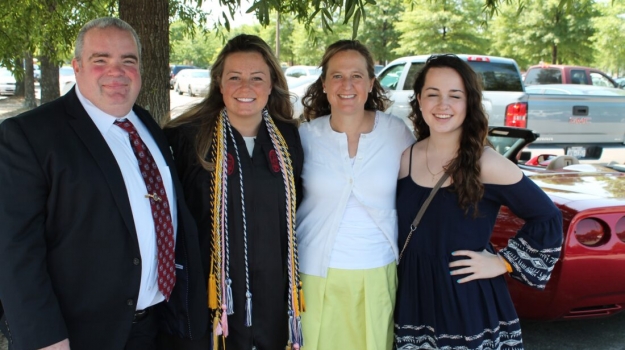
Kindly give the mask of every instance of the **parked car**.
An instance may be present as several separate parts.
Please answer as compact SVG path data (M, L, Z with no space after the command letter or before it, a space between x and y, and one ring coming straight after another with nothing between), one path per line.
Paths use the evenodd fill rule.
M527 148L530 153L528 159L540 154L568 155L577 157L584 163L608 162L612 161L625 162L625 125L624 121L625 101L625 90L600 86L568 84L551 84L547 85L532 85L525 88L527 94L519 98L507 114L506 125L532 129L540 134L539 139Z
M525 76L524 82L525 86L547 84L574 84L593 85L607 87L617 88L618 84L605 73L597 69L579 66L541 64L529 67Z
M201 95L207 95L210 83L210 71L206 69L183 69L176 75L174 91L181 95L185 92L190 96Z
M33 64L33 77L35 81L39 81L41 78L41 73L40 66L37 64Z
M625 78L619 78L615 79L615 81L618 86L618 88L623 89L625 89Z
M625 280L622 275L625 270L625 165L614 164L609 167L577 163L575 157L565 156L540 155L532 162L518 164L528 177L543 189L563 214L563 243L561 255L544 290L534 289L508 277L508 287L517 311L521 318L547 320L588 318L608 316L625 310ZM538 135L526 129L503 127L491 127L489 138L495 148L513 162L518 163L519 154L526 145L537 139ZM505 246L509 238L521 228L523 221L510 212L507 207L502 207L495 225L491 242L497 251Z
M625 126L623 114L625 107L625 96L620 96L621 91L603 87L595 87L588 85L570 85L577 89L583 89L595 92L577 95L526 93L521 78L517 65L513 59L492 56L458 55L482 78L484 111L488 114L490 126L508 126L532 129L542 136L524 152L524 157L531 157L544 153L560 155L566 154L582 158L584 162L607 162L612 161L625 162ZM412 86L417 75L429 55L400 58L387 65L378 76L381 85L386 88L393 103L386 111L404 119L411 128L412 123L406 119L411 110L409 102L413 95ZM604 90L612 90L611 96L601 96L594 94ZM549 87L556 88L556 84Z
M14 95L16 86L16 81L11 71L5 68L0 67L0 95Z
M59 68L59 77L60 95L64 95L75 85L76 81L75 75L73 67L69 66L64 66Z
M376 75L377 76L379 72L381 72L384 67L383 65L374 65L374 75Z
M460 54L457 56L467 62L482 79L484 89L483 94L483 106L489 117L490 125L504 125L507 105L517 101L524 93L520 72L516 63L513 59L491 56L469 55ZM413 94L412 88L417 75L430 55L421 55L400 58L389 63L377 76L380 83L387 91L389 96L393 103L386 112L393 114L403 119L411 127L411 122L406 118L412 110L409 102Z
M314 66L291 66L286 69L284 73L288 81L293 78L310 77L310 76L317 77L321 75L321 68Z
M295 119L299 118L303 118L303 108L302 100L309 86L315 82L320 77L316 76L307 76L302 78L292 79L287 81L293 107L294 112L293 116Z
M192 65L172 65L174 66L170 66L170 79L169 86L170 84L170 89L174 89L175 83L175 78L176 76L181 70L186 69L196 69L200 68Z

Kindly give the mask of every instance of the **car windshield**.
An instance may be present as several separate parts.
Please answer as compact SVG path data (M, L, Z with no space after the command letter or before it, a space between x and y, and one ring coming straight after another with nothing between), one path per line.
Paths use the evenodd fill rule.
M544 84L562 84L562 77L560 69L544 68L540 69L530 69L527 74L525 78L525 85Z
M478 61L468 61L469 66L482 78L483 87L484 91L510 91L523 92L523 87L515 64ZM418 73L426 63L422 62L417 63L413 62L409 70L404 90L408 90L412 89L412 85L415 80Z
M309 84L318 79L318 77L314 76L312 77L303 77L295 79L291 79L287 80L287 82L289 90L308 84Z
M317 76L321 75L321 68L317 67L316 68L312 68L308 69L309 75Z
M209 78L209 71L207 70L203 70L205 71L197 71L193 72L192 77L195 78Z
M69 67L61 67L59 70L59 74L63 76L70 76L74 75L74 73L73 68Z

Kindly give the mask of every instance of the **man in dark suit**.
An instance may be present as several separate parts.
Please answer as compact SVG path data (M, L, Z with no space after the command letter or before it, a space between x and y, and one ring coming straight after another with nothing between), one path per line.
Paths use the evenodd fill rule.
M169 147L163 133L147 111L134 104L141 88L139 39L134 30L125 22L115 18L100 18L85 24L77 38L73 64L77 86L61 98L0 124L0 297L5 313L0 321L7 330L10 348L14 350L31 349L150 349L155 347L157 324L165 331L186 338L200 337L205 329L206 288L203 281L196 228L186 206Z

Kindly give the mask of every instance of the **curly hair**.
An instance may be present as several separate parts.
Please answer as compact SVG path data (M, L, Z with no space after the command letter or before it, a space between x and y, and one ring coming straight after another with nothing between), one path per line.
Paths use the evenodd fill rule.
M287 83L279 63L269 46L258 36L245 34L241 34L229 40L219 54L210 71L211 80L207 97L181 115L169 122L165 127L171 128L187 124L195 124L200 126L195 142L197 160L206 170L213 170L215 166L206 160L206 156L210 150L215 123L225 105L220 88L222 76L227 58L232 54L242 52L256 52L260 54L269 68L272 87L266 106L271 117L286 122L297 123L297 120L293 120L293 109L290 99Z
M423 117L417 98L422 92L428 71L432 68L450 68L457 72L463 81L467 102L465 119L463 123L459 147L457 154L445 167L445 172L450 174L454 185L453 189L457 194L460 207L465 210L466 215L472 207L474 217L478 215L477 206L484 193L484 187L480 177L480 160L485 146L490 144L487 139L488 131L488 119L482 104L482 81L467 63L455 55L449 54L432 55L418 74L413 86L414 97L409 101L412 108L409 118L413 123L417 139L422 140L430 136L430 129Z
M378 110L383 111L387 109L391 104L390 100L386 95L385 91L375 77L374 68L374 61L372 55L365 45L356 40L339 40L330 45L326 50L322 58L320 65L322 72L320 78L310 85L302 99L302 103L304 107L304 117L308 121L331 113L331 107L326 95L323 91L323 86L326 76L330 59L339 52L350 50L356 51L365 58L367 66L367 71L369 79L374 78L373 87L365 103L365 110L374 111Z

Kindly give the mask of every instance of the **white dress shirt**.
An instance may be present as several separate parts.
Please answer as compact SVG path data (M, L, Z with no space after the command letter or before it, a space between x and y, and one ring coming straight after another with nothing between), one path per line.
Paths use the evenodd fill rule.
M403 121L397 117L377 111L378 124L371 132L360 136L357 152L353 165L349 157L347 135L333 130L330 125L328 115L302 124L299 128L305 159L302 175L303 193L303 200L297 211L297 233L301 272L311 275L326 277L337 235L352 194L385 237L397 260L398 255L397 242L397 216L395 208L395 196L401 156L402 152L414 142L414 137Z
M141 280L136 309L141 310L165 300L163 294L158 290L157 279L157 254L156 235L149 198L146 198L146 186L140 172L138 162L131 146L128 133L124 130L114 125L115 120L128 119L135 127L140 137L149 149L160 172L167 195L171 214L175 238L177 231L177 222L176 199L171 174L162 154L150 133L132 109L126 116L119 118L109 115L98 108L80 93L78 86L76 86L76 92L81 103L106 141L118 164L124 181L133 216L142 263Z

